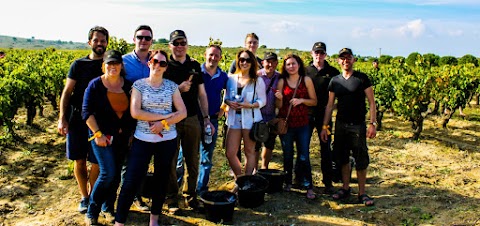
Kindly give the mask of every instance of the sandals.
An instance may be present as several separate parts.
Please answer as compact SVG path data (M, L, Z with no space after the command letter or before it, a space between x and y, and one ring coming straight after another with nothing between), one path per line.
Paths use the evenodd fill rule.
M364 204L366 206L373 206L374 204L374 199L370 197L366 194L361 194L363 195L358 196L358 200L359 202Z
M347 189L340 188L336 193L332 195L332 197L334 200L338 200L348 198L350 196L351 192L351 188L350 187L347 191Z

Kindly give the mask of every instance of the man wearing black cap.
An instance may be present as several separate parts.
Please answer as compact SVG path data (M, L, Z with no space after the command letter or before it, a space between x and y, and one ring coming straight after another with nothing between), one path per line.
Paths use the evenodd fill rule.
M356 162L356 169L358 181L358 201L368 206L374 205L373 199L366 194L365 187L366 182L367 168L370 162L366 142L366 138L374 138L376 135L376 109L372 85L367 75L363 73L353 70L355 59L351 49L345 47L339 51L339 57L338 62L342 69L342 73L332 79L328 87L329 96L322 127L321 138L323 142L327 142L329 131L329 123L331 119L335 98L337 98L337 111L335 127L335 144L333 148L337 162L342 167L342 178L343 186L332 196L334 200L344 199L350 196L351 191L350 184L350 151ZM370 120L366 129L365 116L367 112L365 104L365 98L367 98L369 105Z
M178 208L178 197L179 185L177 182L177 158L179 154L180 146L182 152L188 173L185 179L185 184L183 190L185 194L186 205L194 209L198 208L196 188L199 166L199 145L203 128L202 129L199 119L199 114L202 115L204 126L210 125L215 134L214 127L211 123L208 112L208 101L201 72L200 64L194 60L187 54L188 46L187 38L185 32L181 30L175 30L170 35L169 49L171 50L171 54L169 63L165 78L173 81L177 83L183 100L187 109L187 118L176 124L178 136L178 145L177 152L172 163L172 172L170 179L168 191L170 198L167 203L169 204L169 212L175 212Z
M317 133L320 138L320 134L323 123L324 114L328 99L328 90L327 92L328 85L332 77L341 74L338 70L332 66L325 60L327 56L325 43L321 42L317 42L312 46L311 54L313 61L306 68L306 72L307 76L311 77L313 81L317 98L317 105L309 108L309 117L311 132L312 134L315 128L317 129ZM320 139L321 165L321 167L323 178L322 182L324 183L325 187L324 193L333 195L334 189L332 182L334 173L332 165L333 157L332 159L331 144L331 136L329 135L325 143ZM333 122L329 121L328 124L331 128Z
M69 71L64 89L63 89L60 101L60 108L58 124L57 128L59 133L67 136L66 143L67 158L74 161L74 174L78 184L82 198L78 207L78 211L82 213L86 213L89 203L89 198L91 190L98 176L99 170L97 161L92 151L92 147L88 139L88 128L84 120L82 120L81 113L83 98L85 90L91 80L103 74L102 69L103 57L108 44L109 33L104 27L97 26L90 29L88 36L88 43L91 48L90 54L83 58L75 60L72 64ZM92 165L89 173L87 167L87 159Z
M263 68L258 71L257 73L263 80L266 86L266 91L267 101L265 106L260 109L262 114L262 119L264 122L268 122L276 117L275 106L275 89L279 80L280 74L276 69L278 64L278 56L273 52L265 52L264 57L262 61ZM264 146L261 155L262 159L261 164L261 169L267 169L270 161L272 157L272 152L274 148L275 142L277 135L273 133L270 133L267 141L263 143ZM255 151L259 152L262 147L262 143L257 141Z

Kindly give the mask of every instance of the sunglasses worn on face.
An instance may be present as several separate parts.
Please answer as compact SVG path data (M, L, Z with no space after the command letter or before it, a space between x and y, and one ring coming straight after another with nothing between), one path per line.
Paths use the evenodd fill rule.
M327 53L324 51L318 50L314 52L316 53L314 54L319 54L323 55Z
M348 60L352 60L353 58L353 56L343 56L338 58L343 61Z
M152 59L153 63L156 64L158 63L160 66L161 67L165 67L169 64L165 61L161 61L157 59Z
M239 58L239 62L244 63L252 63L252 62L251 58L241 58L243 57Z
M152 37L150 36L141 36L140 35L136 36L137 41L138 40L140 40L144 39L146 41L151 41L152 39Z
M187 42L186 41L182 41L180 42L173 42L172 45L176 46L180 46L178 45L182 46L186 46L187 44Z

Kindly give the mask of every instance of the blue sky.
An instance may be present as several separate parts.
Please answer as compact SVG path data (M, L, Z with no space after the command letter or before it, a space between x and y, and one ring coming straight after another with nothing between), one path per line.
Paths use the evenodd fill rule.
M3 21L0 25L0 34L21 37L33 37L40 39L86 42L88 30L97 24L106 27L112 35L132 42L134 28L141 24L148 24L154 29L154 38L169 38L169 33L176 29L183 29L187 34L190 45L207 45L209 37L222 40L224 46L242 46L246 33L256 32L260 38L260 44L272 48L283 48L288 47L303 50L310 50L315 41L324 41L327 45L327 51L330 55L345 47L349 47L357 54L365 56L377 56L381 53L393 56L406 56L412 52L433 53L441 56L450 55L460 57L466 54L472 54L480 58L480 0L426 0L422 1L406 0L352 0L348 1L276 0L213 1L177 0L47 0L39 1L17 0L2 4Z

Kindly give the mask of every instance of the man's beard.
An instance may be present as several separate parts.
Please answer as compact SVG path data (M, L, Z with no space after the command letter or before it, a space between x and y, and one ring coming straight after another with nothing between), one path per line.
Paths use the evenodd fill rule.
M106 47L100 46L96 46L98 47L92 48L92 50L93 52L98 55L103 55L105 52L106 51Z

